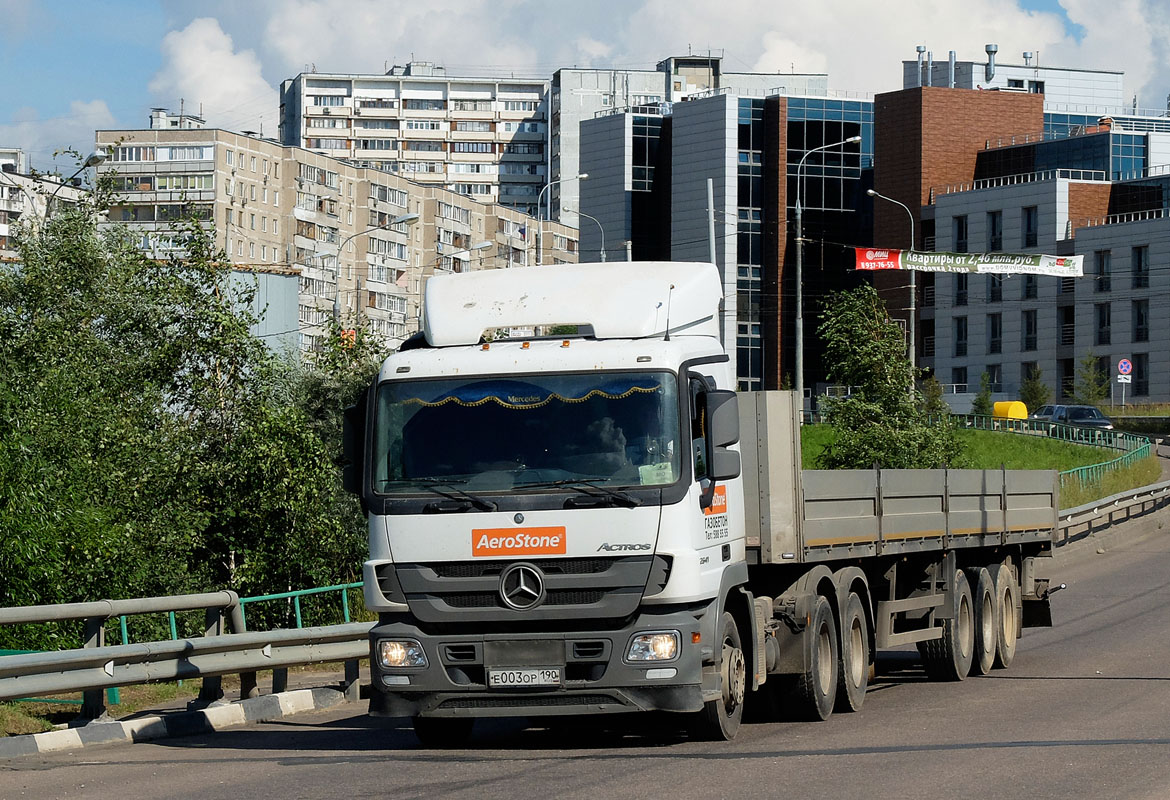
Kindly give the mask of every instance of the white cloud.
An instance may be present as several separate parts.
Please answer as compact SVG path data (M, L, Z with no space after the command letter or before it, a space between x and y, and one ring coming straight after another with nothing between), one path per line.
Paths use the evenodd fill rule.
M253 50L236 51L232 37L225 33L216 19L205 17L193 20L184 29L168 32L161 42L163 65L150 82L149 89L159 104L177 112L181 101L188 113L202 113L209 125L238 130L259 130L262 125L266 135L276 136L278 121L278 92L263 78L260 60Z
M21 148L30 155L32 166L40 171L48 171L56 164L61 170L75 168L75 159L68 155L55 156L58 152L71 149L85 155L93 150L95 139L94 130L114 128L115 120L106 102L100 99L89 101L71 101L68 114L42 119L34 109L24 108L16 110L10 123L0 125L0 142Z

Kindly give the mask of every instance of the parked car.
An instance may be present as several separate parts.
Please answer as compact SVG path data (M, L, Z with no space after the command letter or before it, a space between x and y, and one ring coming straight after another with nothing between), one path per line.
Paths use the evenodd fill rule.
M1094 406L1082 405L1055 405L1049 419L1053 423L1073 426L1084 429L1083 434L1078 434L1074 438L1081 441L1101 441L1104 437L1104 432L1113 430L1113 422ZM1053 428L1054 433L1059 429Z
M1047 420L1051 419L1055 406L1051 404L1047 404L1041 406L1034 412L1029 415L1029 419L1038 420Z

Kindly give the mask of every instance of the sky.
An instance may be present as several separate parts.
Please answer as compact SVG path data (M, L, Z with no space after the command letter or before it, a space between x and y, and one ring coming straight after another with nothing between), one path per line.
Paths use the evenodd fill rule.
M276 136L279 83L304 71L378 73L413 59L443 64L450 76L486 74L549 77L558 67L651 68L664 57L696 52L722 53L726 71L828 73L832 90L871 93L901 89L901 61L916 59L915 45L925 45L939 62L953 48L959 60L984 61L984 44L999 44L999 63L1022 63L1021 51L1035 51L1041 65L1124 71L1126 99L1137 96L1141 108L1166 109L1170 82L1170 0L620 0L435 0L408 3L401 0L153 0L0 0L0 73L6 77L0 96L0 146L23 147L38 170L69 166L74 160L53 153L69 146L84 153L92 151L95 129L147 127L150 107L201 112L210 125Z

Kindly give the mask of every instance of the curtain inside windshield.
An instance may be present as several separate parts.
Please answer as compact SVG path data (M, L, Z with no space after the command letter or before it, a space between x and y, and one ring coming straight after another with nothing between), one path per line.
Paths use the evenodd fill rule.
M609 486L668 485L679 477L677 390L671 373L609 373L593 375L526 376L503 379L404 381L387 382L380 386L377 413L374 474L376 491L392 493L418 491L418 484L430 481L452 483L487 491L577 480L603 481Z

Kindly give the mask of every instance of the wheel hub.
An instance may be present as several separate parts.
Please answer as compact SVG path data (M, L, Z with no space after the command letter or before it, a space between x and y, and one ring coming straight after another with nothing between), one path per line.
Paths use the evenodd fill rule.
M729 712L734 709L743 702L746 688L746 666L744 657L741 649L725 645L723 649L722 672L725 706Z

